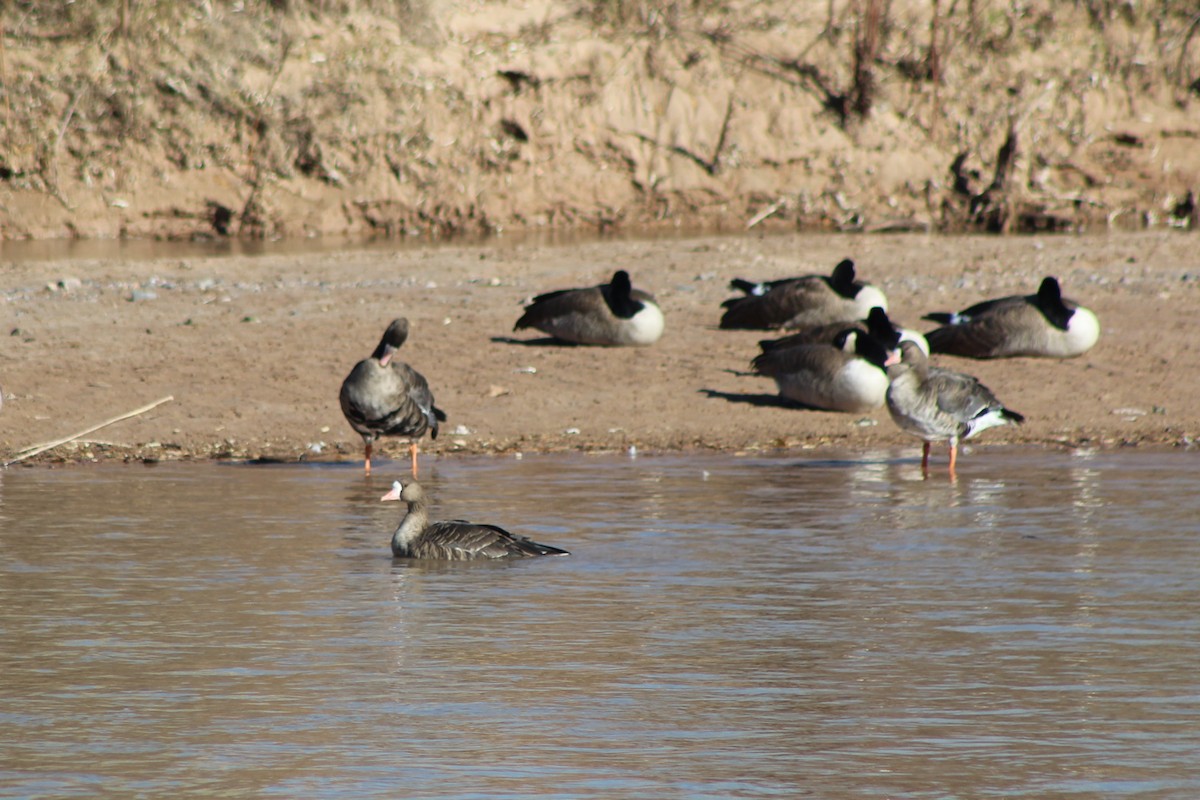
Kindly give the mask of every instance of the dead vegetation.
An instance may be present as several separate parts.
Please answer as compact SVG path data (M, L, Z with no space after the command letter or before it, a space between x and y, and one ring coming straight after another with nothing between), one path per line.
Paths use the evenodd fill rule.
M826 3L602 0L546 3L525 14L497 2L455 12L416 0L100 0L88 3L19 0L0 5L3 149L0 153L0 237L57 236L265 237L374 232L386 235L483 233L515 227L746 223L840 229L1069 230L1091 225L1192 224L1176 213L1199 183L1200 11L1186 0L1029 0L830 0Z

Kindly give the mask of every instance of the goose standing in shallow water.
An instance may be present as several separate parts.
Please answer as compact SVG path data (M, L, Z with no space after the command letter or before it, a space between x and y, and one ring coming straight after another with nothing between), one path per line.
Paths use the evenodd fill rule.
M429 522L428 500L423 489L415 480L404 486L397 480L390 491L382 497L381 501L401 500L407 503L409 509L391 538L391 548L394 557L437 560L484 560L570 554L565 550L537 543L493 525L477 524L459 520Z
M370 475L373 442L382 435L409 438L413 476L417 475L417 441L428 432L436 440L439 421L445 421L446 415L434 405L434 400L425 378L407 364L395 358L395 354L408 338L408 321L404 318L397 318L389 326L371 356L357 363L342 384L339 396L341 407L348 422L364 439L364 471Z
M593 287L555 291L536 296L514 326L514 330L535 328L563 341L577 344L615 346L646 346L658 341L664 331L664 316L652 295L632 288L628 272L620 270L614 273L610 283Z
M745 292L746 296L733 298L723 303L724 311L720 324L722 329L752 329L805 328L841 322L852 323L866 318L873 307L887 308L887 300L881 290L856 280L854 262L847 259L839 263L829 276L814 275L757 283L738 278L731 281L730 287Z
M833 344L804 344L786 348L769 349L752 361L756 373L774 378L781 396L816 409L852 413L866 412L880 407L884 403L888 385L885 369L891 355L886 347L869 334L848 328L836 337Z
M1003 297L982 302L956 313L929 313L923 318L943 325L926 335L932 352L983 359L1019 356L1066 358L1080 356L1098 341L1100 330L1098 319L1092 311L1062 296L1060 285L1054 277L1046 277L1034 295Z
M923 439L922 471L927 471L931 443L935 441L949 441L949 470L951 477L955 476L958 443L988 428L1008 424L1018 424L1024 421L1023 415L1006 408L989 389L972 376L936 367L930 367L924 353L912 342L901 343L901 361L888 367L888 374L891 380L886 396L889 413L901 429Z

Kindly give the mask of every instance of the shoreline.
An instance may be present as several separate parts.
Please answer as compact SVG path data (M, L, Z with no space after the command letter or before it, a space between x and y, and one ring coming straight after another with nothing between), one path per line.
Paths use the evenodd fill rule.
M13 262L0 271L0 303L10 324L0 374L6 400L0 415L0 463L29 446L61 438L170 394L174 401L84 437L113 444L75 453L59 448L35 460L299 459L319 447L321 458L361 458L361 441L344 421L337 403L338 386L353 364L370 353L390 318L406 315L413 331L400 355L426 377L448 419L437 442L422 441L422 453L608 452L778 452L806 448L915 447L920 443L895 427L884 408L860 416L804 410L779 402L772 380L747 374L749 362L769 332L716 329L731 277L775 277L827 271L846 255L855 258L861 277L886 291L893 319L910 327L928 311L963 308L979 299L1031 291L1045 274L1058 275L1066 293L1096 311L1103 327L1098 346L1080 358L973 361L939 356L938 363L976 375L1007 404L1029 418L1023 426L988 430L971 444L1056 447L1185 446L1200 436L1194 372L1200 335L1200 263L1189 235L1158 233L1092 237L949 237L910 235L771 235L490 247L467 245L211 258ZM635 286L656 294L668 322L663 339L646 348L556 347L511 332L525 299L540 292L602 282L617 265L631 272ZM383 441L385 454L404 445Z

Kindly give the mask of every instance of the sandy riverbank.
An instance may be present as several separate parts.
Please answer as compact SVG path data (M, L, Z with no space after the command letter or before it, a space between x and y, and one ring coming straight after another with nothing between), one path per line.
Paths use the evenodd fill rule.
M1200 259L1189 234L1164 233L1117 236L1013 238L831 235L602 241L566 246L504 244L275 256L4 264L0 278L7 344L0 356L5 405L0 413L0 457L7 459L29 445L55 439L171 394L173 401L31 460L34 464L101 459L274 458L358 459L362 443L340 416L337 388L353 363L368 354L391 317L408 315L413 331L403 356L426 376L450 419L437 442L425 442L430 454L622 450L634 445L644 452L713 449L732 452L817 447L918 446L895 428L884 409L862 416L801 410L775 403L773 382L746 374L761 332L717 330L720 304L731 276L774 277L828 269L842 257L854 257L863 276L888 292L894 318L923 329L922 312L959 308L984 297L1031 291L1044 274L1058 275L1068 295L1097 311L1104 329L1098 346L1081 358L1065 361L1018 359L980 363L942 357L940 362L977 375L1030 421L1025 426L988 431L977 442L1099 447L1188 444L1200 435L1200 404L1195 402L1200 331ZM667 332L657 345L641 349L574 348L506 342L524 299L540 291L603 281L619 266L630 271L636 285L656 294L667 315ZM403 445L391 442L384 452L400 454Z

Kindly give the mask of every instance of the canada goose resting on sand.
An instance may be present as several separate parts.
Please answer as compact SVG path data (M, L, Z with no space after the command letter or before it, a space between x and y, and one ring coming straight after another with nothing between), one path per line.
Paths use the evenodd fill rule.
M514 330L535 328L563 341L579 344L613 346L645 346L658 341L664 331L664 316L652 295L633 288L627 271L619 270L613 276L610 283L593 287L554 291L536 296L514 326Z
M397 480L390 491L382 497L381 501L401 500L407 503L409 509L392 536L391 545L393 556L399 558L464 561L530 557L549 555L570 555L565 550L537 543L493 525L477 524L459 520L429 522L428 500L423 489L415 480L404 486Z
M1100 330L1098 319L1092 311L1062 296L1059 282L1053 277L1045 277L1035 295L1011 296L984 301L956 313L939 312L926 315L924 319L939 323L943 326L926 334L932 352L983 359L1019 356L1066 358L1080 356L1098 341Z
M816 409L853 413L867 412L884 404L888 383L885 369L889 359L889 351L869 334L849 328L838 335L832 344L804 344L786 348L770 349L756 357L752 363L756 373L774 378L781 396Z
M972 376L949 370L930 366L924 353L914 343L906 342L901 344L901 361L888 367L891 382L886 394L889 413L901 429L923 439L922 471L927 471L931 442L949 441L949 473L955 475L958 443L991 427L1024 422L1023 415L1006 408L989 389Z
M895 325L882 308L876 306L871 309L866 319L853 325L853 329L870 334L890 351L896 349L901 341L913 341L928 354L928 345L923 335L918 332ZM832 343L839 334L851 326L843 322L838 322L804 329L777 339L759 341L760 349L764 352L775 349L791 347L802 344Z
M397 318L389 326L371 356L357 363L342 384L339 396L341 407L348 422L364 439L364 467L366 474L370 474L373 442L381 436L405 437L409 440L413 475L417 476L417 442L428 431L433 439L437 438L439 422L446 420L446 415L434 405L434 400L425 378L407 364L395 358L395 353L404 343L408 334L408 321L404 318Z
M867 318L871 308L878 306L887 311L887 301L881 289L856 281L854 261L847 259L839 263L829 276L813 275L758 283L737 278L730 282L730 287L744 292L746 296L731 298L722 304L725 310L719 326L724 329L797 329L842 322L850 323Z

